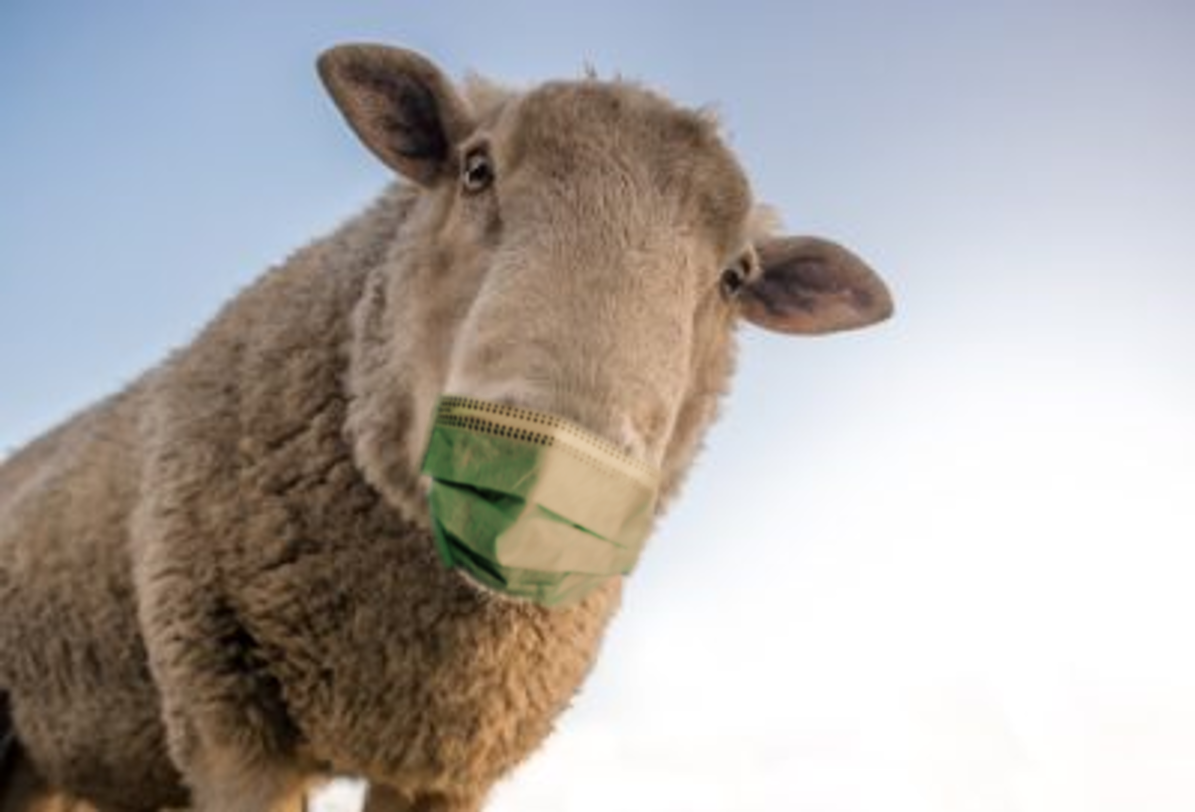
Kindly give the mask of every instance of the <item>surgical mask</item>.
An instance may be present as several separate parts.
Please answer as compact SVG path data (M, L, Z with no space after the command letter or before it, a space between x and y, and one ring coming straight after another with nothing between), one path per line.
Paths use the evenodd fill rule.
M477 581L494 590L546 606L572 605L613 577L632 571L651 527L658 489L658 471L577 425L549 413L457 396L444 396L439 400L422 471L433 479L428 496L434 536L439 554L448 567L460 567Z

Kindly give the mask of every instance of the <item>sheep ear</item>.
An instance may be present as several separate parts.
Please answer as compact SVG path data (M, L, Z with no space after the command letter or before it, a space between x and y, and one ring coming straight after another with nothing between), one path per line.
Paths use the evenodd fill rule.
M768 330L794 334L817 334L863 327L888 318L893 312L892 298L885 284L873 270L857 256L837 243L814 237L783 237L766 240L755 245L761 271L738 291L740 314L749 321Z
M455 175L455 146L471 132L473 124L466 104L443 73L427 59L411 51L381 45L347 44L334 47L322 53L317 62L318 73L331 96L352 128L367 147L388 166L419 184L431 185L443 177Z

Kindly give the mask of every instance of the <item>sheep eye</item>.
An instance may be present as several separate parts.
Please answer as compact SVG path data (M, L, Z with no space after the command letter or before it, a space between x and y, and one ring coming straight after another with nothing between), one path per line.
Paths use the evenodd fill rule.
M476 193L484 190L492 184L494 177L492 162L485 148L476 148L465 154L462 166L461 179L464 191L471 193Z
M747 268L745 262L739 261L723 270L720 282L721 289L724 295L729 298L734 296L738 293L745 283L747 275Z

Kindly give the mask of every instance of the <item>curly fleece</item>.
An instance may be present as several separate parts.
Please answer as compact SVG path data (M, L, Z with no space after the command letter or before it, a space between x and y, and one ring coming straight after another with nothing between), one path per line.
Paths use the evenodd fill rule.
M126 388L17 452L0 469L0 679L28 771L50 789L87 799L102 810L148 810L191 802L207 809L261 809L314 774L355 774L385 783L412 808L478 809L491 785L540 745L594 663L604 628L620 602L621 580L615 580L574 608L559 611L493 598L444 568L435 556L414 466L426 437L421 409L445 378L444 337L416 332L452 319L404 327L405 306L394 298L417 272L443 261L431 217L420 214L424 191L396 184L363 214L304 249L241 293L188 345ZM691 463L732 373L734 319L713 294L700 303L686 395L672 424L660 500L666 505ZM668 104L629 85L586 83L644 106ZM432 300L419 305L428 312L453 305Z

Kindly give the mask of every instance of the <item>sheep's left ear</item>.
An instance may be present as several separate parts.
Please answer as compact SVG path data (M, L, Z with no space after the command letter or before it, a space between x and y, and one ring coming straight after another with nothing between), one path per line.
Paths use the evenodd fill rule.
M774 238L755 244L760 265L759 272L736 292L741 315L754 324L773 331L795 334L818 334L864 327L889 317L893 311L893 302L887 286L871 268L853 253L838 244L824 239L803 236Z

